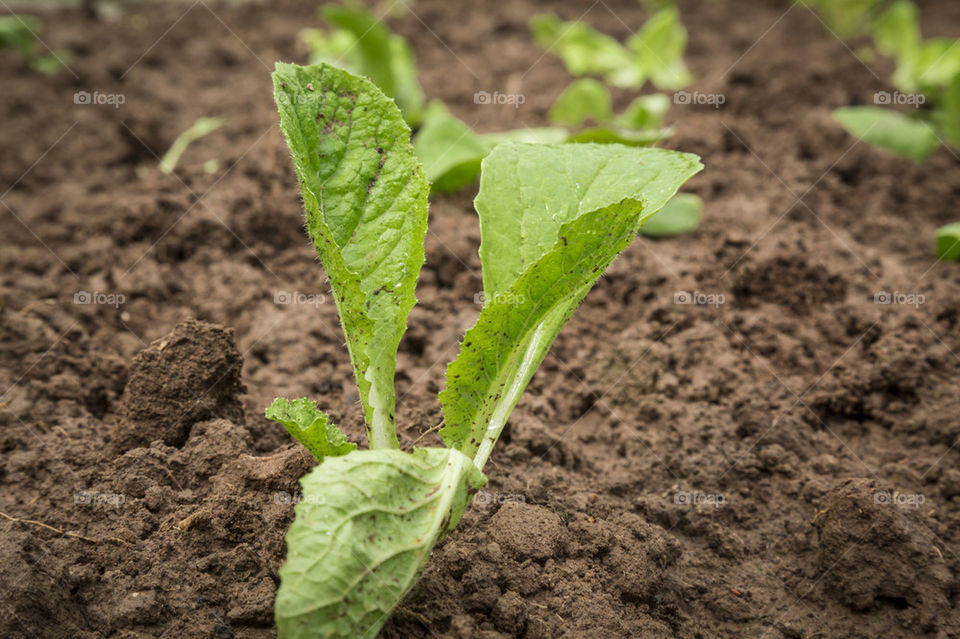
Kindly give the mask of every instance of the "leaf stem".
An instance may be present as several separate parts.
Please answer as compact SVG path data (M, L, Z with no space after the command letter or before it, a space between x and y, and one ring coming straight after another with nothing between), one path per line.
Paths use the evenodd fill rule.
M518 400L538 364L537 357L538 352L547 332L545 320L537 326L525 352L517 373L513 378L509 387L497 405L490 419L483 439L473 459L474 464L481 472L492 451L493 447L500 435L506 423L507 418Z

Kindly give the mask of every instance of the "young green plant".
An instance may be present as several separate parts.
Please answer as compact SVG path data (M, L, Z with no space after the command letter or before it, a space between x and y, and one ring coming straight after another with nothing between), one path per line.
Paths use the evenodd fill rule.
M368 80L328 65L304 67L280 63L272 74L281 127L291 150L306 213L308 231L330 281L360 392L370 449L357 449L310 399L276 400L266 416L282 423L320 462L301 482L304 496L287 536L288 557L282 567L274 617L283 638L374 638L389 614L416 581L435 543L457 525L474 491L486 483L482 470L511 412L563 325L619 252L628 246L644 221L658 211L701 166L698 157L671 151L611 145L499 144L483 161L477 205L481 232L480 256L485 299L477 324L466 333L456 360L448 366L445 390L439 395L446 426L439 432L445 447L417 448L411 453L400 451L395 425L394 373L398 346L415 299L414 291L424 256L429 184L409 142L410 132L394 102Z
M919 162L928 158L942 143L960 147L960 40L949 38L923 38L920 29L919 10L915 4L906 0L899 0L887 6L879 2L863 3L863 8L871 18L868 23L877 52L894 58L896 68L893 78L894 92L882 91L874 95L875 106L849 106L836 110L833 115L850 133L877 147ZM889 107L902 104L913 108L909 114Z
M51 51L47 54L38 53L40 42L36 34L41 28L41 21L34 16L20 15L14 15L0 16L0 50L9 49L16 51L31 69L49 75L53 75L73 61L73 54L68 51Z
M850 106L835 110L833 116L850 133L876 147L918 162L926 160L942 144L960 148L960 40L952 38L922 38L919 11L916 4L908 0L898 0L888 3L881 0L846 0L836 3L823 0L816 3L819 9L835 19L850 25L853 33L871 32L877 52L893 58L896 64L893 83L897 90L893 92L882 91L875 94L874 101L877 106ZM936 233L936 252L939 259L946 261L960 261L960 242L957 237L960 222L940 228ZM889 107L904 104L913 108L910 114Z
M657 12L633 35L623 45L613 37L597 31L585 22L566 22L554 14L537 15L531 20L530 27L536 43L543 49L560 57L569 72L576 76L588 75L603 77L606 82L614 86L629 88L641 88L648 80L662 90L677 90L687 85L694 79L682 60L687 42L687 32L680 19L676 6L667 6Z

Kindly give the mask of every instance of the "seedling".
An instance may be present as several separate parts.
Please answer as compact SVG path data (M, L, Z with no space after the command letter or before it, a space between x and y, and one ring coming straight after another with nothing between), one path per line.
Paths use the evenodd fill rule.
M805 0L806 6L819 12L829 29L840 38L849 39L869 33L870 25L880 11L885 0Z
M878 105L905 104L914 108L910 115L882 106L855 106L836 110L834 116L851 133L878 147L900 156L922 161L929 157L943 141L957 147L960 143L960 40L943 38L923 39L920 32L918 9L912 2L901 0L892 4L869 23L876 49L882 54L893 57L897 66L892 80L897 92L879 92L873 98ZM868 17L882 6L880 2L864 3L862 9Z
M663 121L670 102L668 97L662 94L647 95L636 98L623 114L614 116L612 112L610 91L603 84L591 78L581 78L570 84L558 98L547 115L551 122L579 129L567 141L574 142L616 143L640 146L649 146L670 137L672 129L664 127ZM590 121L593 126L583 128Z
M159 162L160 171L168 174L173 172L180 158L190 144L199 139L211 133L223 124L223 119L219 117L203 117L197 119L192 126L178 136ZM212 165L213 171L207 170L210 165L206 162L203 167L208 173L216 170L216 165Z
M42 27L40 20L32 16L14 15L0 16L0 49L10 49L16 51L29 67L47 75L53 75L63 67L68 65L73 59L72 54L66 51L51 52L46 55L38 53L38 40L36 34Z
M544 49L560 57L570 73L576 76L589 75L602 77L608 83L614 86L639 89L649 80L659 89L674 90L682 88L692 82L692 76L682 60L687 40L687 33L679 18L677 7L670 6L660 10L649 19L639 31L622 44L612 37L597 31L584 22L566 22L555 15L547 14L534 17L530 26L536 43Z
M394 380L397 348L415 299L414 291L424 254L429 184L409 142L410 131L394 103L370 81L333 67L278 64L273 78L282 129L291 150L306 212L307 227L330 282L358 383L370 448L358 450L311 400L276 400L266 415L282 423L321 463L302 479L303 496L290 529L275 612L281 638L374 638L389 614L416 581L436 541L455 527L475 491L486 482L482 471L511 412L563 325L618 253L628 246L644 221L657 212L702 165L695 155L614 145L501 143L483 160L480 190L475 202L480 221L482 277L486 300L475 326L466 333L456 360L447 368L446 387L440 396L445 426L439 432L445 446L401 452L396 434Z
M703 203L700 197L691 193L679 193L666 203L661 210L641 227L641 234L650 237L671 237L693 232L698 228L703 214Z
M946 261L960 261L960 222L944 226L938 229L936 233L936 251L939 259Z
M935 133L929 124L922 120L908 116L892 109L870 106L846 107L834 111L833 116L849 133L877 147L888 150L899 156L911 158L919 162L928 158L940 143Z

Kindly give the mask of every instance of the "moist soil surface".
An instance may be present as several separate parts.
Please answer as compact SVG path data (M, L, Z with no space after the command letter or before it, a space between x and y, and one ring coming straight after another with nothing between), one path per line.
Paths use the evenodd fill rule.
M960 637L960 445L960 268L933 260L933 229L959 218L960 160L945 148L922 166L878 152L846 135L829 115L836 106L871 103L893 70L884 59L864 64L800 4L760 1L682 3L694 97L669 111L677 132L668 146L702 155L706 169L686 187L706 200L705 222L693 235L658 241L640 238L621 256L566 327L514 413L487 469L490 481L456 531L438 546L420 581L383 630L383 637L503 638L604 637ZM50 78L31 71L13 54L0 55L2 135L0 232L0 486L0 635L7 637L273 637L272 607L300 476L314 463L262 410L277 395L315 398L355 442L364 441L361 410L328 285L305 233L297 188L272 101L269 68L275 60L306 61L297 30L316 23L313 4L289 0L268 5L199 3L128 6L120 11L61 10L44 16L43 41L77 55L69 70ZM571 79L557 59L532 45L526 21L543 10L586 21L622 39L645 17L634 0L585 3L420 0L388 20L416 48L424 89L481 132L546 124L547 108ZM433 199L425 267L398 362L398 419L405 448L438 424L444 369L480 308L479 233L470 189ZM223 115L225 126L190 146L173 176L156 171L156 159L198 116ZM921 2L926 35L958 35L960 4ZM524 94L523 105L474 104L474 92ZM74 93L123 94L124 104L76 104ZM615 103L623 109L633 96L618 90ZM695 96L724 95L719 108Z

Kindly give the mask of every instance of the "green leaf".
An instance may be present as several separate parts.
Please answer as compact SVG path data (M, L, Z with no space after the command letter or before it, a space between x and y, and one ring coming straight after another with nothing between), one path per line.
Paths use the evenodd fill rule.
M296 517L287 535L287 558L280 570L280 585L276 601L275 616L280 639L374 639L391 611L415 583L436 541L455 527L469 503L471 493L487 482L468 457L452 449L426 448L410 454L389 450L365 450L327 459L301 479L303 498L296 506Z
M841 39L848 40L866 33L872 18L883 0L805 0L806 5L817 10L829 27Z
M661 210L646 221L640 229L641 234L652 237L669 237L694 232L699 226L703 211L703 203L700 197L694 194L680 193L673 197Z
M893 4L876 19L872 28L874 41L877 48L882 54L901 60L908 58L918 50L922 39L919 24L919 14L916 5L908 0L901 0Z
M41 26L40 20L33 16L19 15L0 16L0 49L14 49L24 57L32 55L36 40L35 34L40 30Z
M351 443L331 420L328 415L318 409L312 400L303 398L291 401L283 398L277 398L265 411L266 418L279 423L321 463L326 456L339 456L344 455L356 449L356 444Z
M653 145L672 136L673 132L672 128L644 130L635 130L616 127L606 127L602 126L585 129L577 132L569 137L568 142L575 143L620 144L624 145L645 147Z
M681 22L676 7L668 7L659 11L646 22L641 30L629 39L625 46L613 38L597 31L584 22L565 22L554 14L535 15L530 24L535 42L544 49L560 57L569 72L575 76L586 75L602 76L610 85L628 88L640 88L649 78L656 86L666 89L679 89L693 80L682 59L687 40L687 33Z
M635 149L617 145L582 144L566 145L537 145L515 144L501 146L485 161L480 189L475 204L480 217L481 235L480 255L483 268L484 290L488 297L507 290L523 271L553 248L558 239L560 226L584 214L598 210L629 198L643 202L644 208L637 223L659 210L676 192L680 185L701 169L697 156L658 149Z
M418 273L423 263L429 186L409 142L410 131L395 104L368 80L326 65L307 67L278 63L273 78L282 131L291 150L306 212L308 230L331 283L357 379L371 443L373 448L398 447L394 424L395 401L394 380L397 346L406 327L407 317L416 300L414 294Z
M936 108L931 117L947 142L955 146L960 146L960 75L958 75L940 95Z
M490 149L470 127L450 113L441 102L430 102L423 125L416 135L413 144L414 150L423 165L426 176L434 191L441 192L454 191L471 182L479 175L481 159L486 156Z
M357 39L351 32L340 29L327 30L323 29L309 28L301 31L299 35L306 44L310 52L310 64L316 64L325 63L344 68L355 72L350 56L357 45Z
M498 144L510 141L538 143L559 143L566 140L567 134L564 129L546 127L523 129L487 134L476 134L463 122L451 114L441 102L432 102L428 107L424 123L414 138L413 146L417 156L423 164L424 170L434 192L447 192L454 191L476 180L480 173L481 160Z
M28 64L30 68L46 75L54 75L64 68L73 63L75 58L72 52L65 50L59 50L47 55L40 55L30 58Z
M939 140L928 124L920 120L913 119L896 111L871 106L841 108L833 112L833 116L853 135L861 138L877 147L888 150L901 157L909 157L917 161L922 161L929 157L939 144Z
M637 55L638 65L658 88L666 90L676 90L686 86L694 79L684 63L683 57L687 41L687 32L680 20L678 8L672 6L660 10L644 24L643 28L627 41L627 47Z
M534 127L482 134L481 139L487 143L491 150L498 144L509 143L554 144L559 144L567 141L567 131L559 127Z
M701 166L696 156L657 149L639 149L616 145L542 145L506 144L498 146L483 162L480 191L476 200L481 226L481 248L485 303L476 325L465 336L458 359L448 366L446 388L440 395L446 426L440 433L446 443L469 455L481 467L523 390L563 325L616 255L632 241L642 221L660 209Z
M583 78L574 81L563 91L549 111L548 118L553 123L566 126L579 127L589 119L598 124L607 122L612 116L611 96L605 85L592 78Z
M584 22L565 22L556 15L545 14L536 16L531 21L530 26L535 42L543 49L561 58L568 71L575 76L586 75L598 75L604 77L608 83L621 87L641 87L647 78L643 69L639 67L635 56L614 38L598 32Z
M908 66L910 79L904 90L926 90L945 87L951 83L956 76L960 74L960 40L940 38L932 38L924 41L915 57L909 60Z
M641 96L633 100L623 113L613 118L613 123L618 127L637 130L653 130L663 128L666 114L670 107L670 98L666 95L660 93Z
M368 77L388 96L394 98L408 123L415 127L422 119L425 100L423 92L418 80L415 57L411 46L404 38L391 32L383 22L361 6L343 6L331 4L321 8L321 16L335 28L328 32L315 29L305 30L302 35L311 50L311 63L328 63L343 67L356 74Z
M939 259L945 261L960 261L960 222L941 227L936 232L936 251Z

